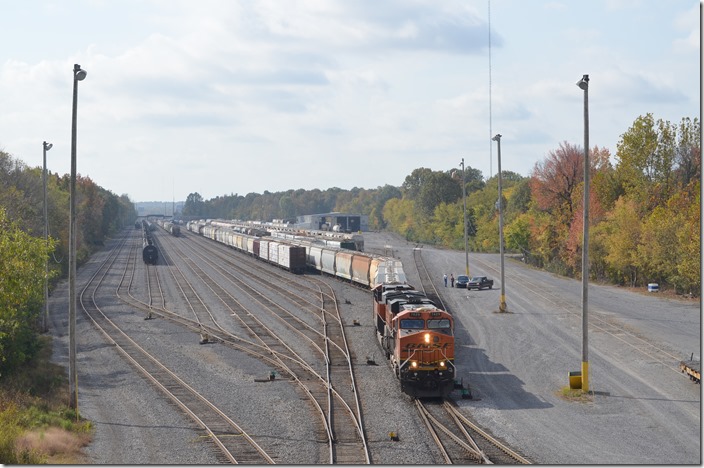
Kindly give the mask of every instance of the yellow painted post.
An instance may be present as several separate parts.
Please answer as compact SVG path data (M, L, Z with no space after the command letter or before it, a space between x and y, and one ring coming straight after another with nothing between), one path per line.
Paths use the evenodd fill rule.
M589 392L589 382L588 375L589 377L588 371L589 365L588 361L583 361L581 366L582 386L582 391L585 392Z

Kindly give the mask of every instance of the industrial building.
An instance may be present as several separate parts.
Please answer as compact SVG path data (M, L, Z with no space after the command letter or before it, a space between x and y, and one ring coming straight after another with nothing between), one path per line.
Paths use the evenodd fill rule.
M317 214L298 216L295 225L298 228L317 230L333 230L334 226L339 226L338 230L342 232L365 232L369 230L368 221L368 215L351 214L336 212L331 213Z

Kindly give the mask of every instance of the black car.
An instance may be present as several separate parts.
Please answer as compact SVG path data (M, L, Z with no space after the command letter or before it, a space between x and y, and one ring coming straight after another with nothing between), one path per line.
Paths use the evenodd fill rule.
M455 285L456 288L466 288L469 280L469 277L465 275L459 275L456 280Z
M470 278L466 285L466 289L471 289L475 288L479 290L485 288L492 289L493 285L493 280L488 278L485 276L477 276Z

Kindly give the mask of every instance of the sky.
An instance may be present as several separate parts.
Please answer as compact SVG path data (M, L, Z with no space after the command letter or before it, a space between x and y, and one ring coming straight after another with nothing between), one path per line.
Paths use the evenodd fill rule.
M701 118L700 0L53 0L0 0L0 149L32 167L42 167L42 141L54 144L46 156L49 171L70 174L73 65L80 64L88 76L78 83L77 128L77 172L118 195L127 194L133 202L182 200L196 191L206 200L223 195L354 187L372 189L386 185L399 186L414 169L424 167L441 172L459 167L461 160L488 178L498 172L497 145L490 137L501 133L501 170L526 175L563 141L584 147L584 93L575 83L588 73L589 144L616 152L619 140L639 116L648 114L677 124L684 117Z

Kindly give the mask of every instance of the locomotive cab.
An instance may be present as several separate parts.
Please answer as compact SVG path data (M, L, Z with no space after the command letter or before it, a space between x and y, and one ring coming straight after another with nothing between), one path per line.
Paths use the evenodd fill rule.
M455 373L454 360L454 338L452 317L446 312L433 308L425 307L401 312L392 320L393 364L404 392L416 397L444 397L453 390Z

